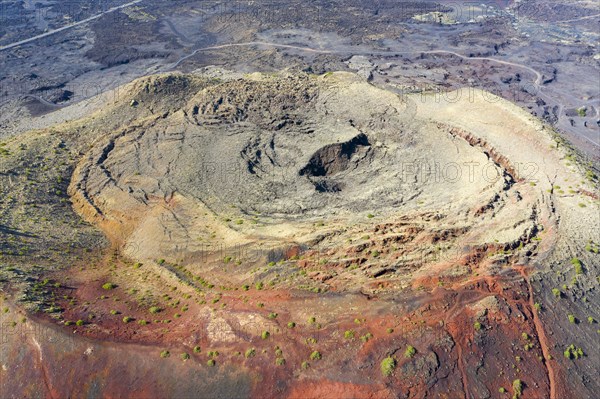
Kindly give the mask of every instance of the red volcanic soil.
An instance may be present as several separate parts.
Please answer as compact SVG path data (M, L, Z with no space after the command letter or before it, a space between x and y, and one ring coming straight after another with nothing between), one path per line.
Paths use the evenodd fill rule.
M390 389L384 386L363 385L347 383L333 382L324 380L314 381L304 383L300 383L291 390L288 394L288 399L345 398L350 397L360 399L384 399L396 397Z
M452 261L444 260L429 266L433 272L417 274L407 281L400 276L377 281L366 279L360 289L349 290L341 276L349 270L370 264L365 251L377 250L383 256L394 257L384 240L395 234L395 243L417 246L442 239L418 229L406 234L412 226L402 224L400 234L392 223L374 226L373 238L349 247L302 253L297 246L287 250L286 266L328 288L326 292L283 283L233 286L218 283L222 274L243 272L230 262L213 258L205 267L206 275L195 274L186 267L161 261L150 264L136 264L111 251L98 263L73 267L67 272L58 272L43 284L50 293L51 305L62 312L39 313L30 318L32 324L50 326L52 337L73 337L71 345L46 346L26 336L23 343L34 356L35 372L23 372L25 376L43 380L45 388L36 387L50 397L89 396L91 391L104 397L120 397L134 385L136 397L193 396L198 392L219 392L215 397L364 398L482 398L514 395L513 382L521 380L522 398L569 398L567 378L555 359L562 355L551 341L534 301L528 270L511 259L490 275L490 255L504 249L499 244L476 247ZM78 368L70 374L68 384L59 379L65 362ZM395 366L389 375L382 374L381 361L392 356ZM320 259L338 259L321 264Z
M112 275L101 268L73 269L68 283L54 290L57 302L64 310L60 324L84 320L82 327L72 324L61 328L93 342L112 342L116 345L142 345L150 363L161 364L173 360L160 358L160 351L168 350L174 359L185 353L190 354L190 360L179 360L192 368L224 377L225 370L242 370L249 375L252 397L329 398L351 397L362 398L422 397L432 394L448 398L478 398L496 394L501 387L511 393L513 380L519 379L524 382L523 398L564 397L557 389L548 341L533 304L526 270L522 267L509 268L502 276L473 276L459 281L422 279L418 288L398 295L388 292L366 296L360 294L338 293L314 294L303 291L266 288L208 290L190 295L183 288L173 291L168 295L145 303L126 281L110 291L101 287ZM125 274L142 270L123 260L112 259L112 271ZM396 370L386 378L380 371L380 362L389 355L396 359ZM218 351L215 368L207 366L210 351ZM404 356L409 344L417 350L413 356ZM42 323L56 324L57 320L44 315ZM153 303L161 309L158 313L150 313L149 308ZM314 350L320 352L321 359L309 359ZM139 391L140 397L152 396L151 392ZM261 339L262 331L269 331L269 338ZM255 354L246 358L246 351L252 348ZM111 361L101 367L112 369ZM278 358L284 358L284 364L276 364ZM124 323L123 317L130 317L131 321ZM297 323L293 328L288 327L289 322Z

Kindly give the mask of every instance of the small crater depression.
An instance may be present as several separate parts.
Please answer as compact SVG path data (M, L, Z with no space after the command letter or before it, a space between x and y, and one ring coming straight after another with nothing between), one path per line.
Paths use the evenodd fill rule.
M299 176L308 176L318 192L338 192L342 190L343 184L338 182L334 182L326 179L346 171L354 169L363 160L364 160L371 149L371 145L368 138L364 133L360 133L349 141L327 145L315 152L310 159L307 165L302 168L299 172Z

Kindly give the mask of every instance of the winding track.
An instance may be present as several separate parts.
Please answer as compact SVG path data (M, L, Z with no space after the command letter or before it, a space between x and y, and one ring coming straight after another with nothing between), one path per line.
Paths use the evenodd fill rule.
M538 71L526 65L511 62L487 57L468 57L452 51L446 50L430 50L396 51L366 51L334 50L316 49L308 47L304 47L270 42L252 41L241 43L234 43L200 48L195 50L191 53L181 58L169 67L171 69L176 68L180 63L202 51L223 49L232 47L236 47L260 45L274 47L291 49L321 54L341 54L370 55L375 54L380 55L403 54L448 54L453 55L462 59L471 60L483 60L516 67L521 68L533 73L536 77L534 84L539 87L542 79L542 74Z
M557 399L556 390L557 383L556 380L556 374L553 367L553 363L551 360L550 350L551 346L548 340L542 323L539 317L538 311L535 307L532 284L524 267L518 267L517 270L526 282L528 289L528 303L533 316L533 322L540 345L544 358L544 365L546 366L550 389L550 399Z
M17 47L55 34L72 28L81 25L99 18L109 13L134 5L143 1L144 0L135 0L128 3L118 6L113 7L103 12L93 16L77 22L55 29L33 37L2 46L0 46L0 51L1 51Z
M593 18L600 17L600 14L595 14L593 15L585 16L573 19L567 20L557 21L553 23L563 23L576 22L582 20L589 19Z

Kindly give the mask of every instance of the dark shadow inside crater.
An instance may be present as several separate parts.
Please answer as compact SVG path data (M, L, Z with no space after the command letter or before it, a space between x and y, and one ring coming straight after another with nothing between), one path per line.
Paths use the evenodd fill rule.
M340 192L343 188L343 183L330 180L328 178L349 169L353 162L352 161L353 156L360 154L366 155L369 151L371 147L368 137L364 133L360 133L349 141L327 145L315 152L307 164L299 172L299 176L307 176L311 181L318 192Z

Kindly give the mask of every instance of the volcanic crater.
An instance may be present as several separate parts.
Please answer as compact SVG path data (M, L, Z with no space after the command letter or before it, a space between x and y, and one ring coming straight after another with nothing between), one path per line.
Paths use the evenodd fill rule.
M52 336L76 331L73 353L93 342L93 356L108 376L138 367L148 373L140 380L127 373L102 393L118 392L118 384L141 384L151 379L154 362L169 364L158 373L164 379L188 367L212 378L183 380L176 391L182 394L218 389L232 396L345 397L490 397L519 379L523 397L562 398L573 383L584 396L599 388L595 378L574 382L568 374L562 347L573 337L558 320L571 302L557 300L551 288L562 283L560 270L576 255L585 272L575 274L572 293L598 299L593 281L584 277L598 264L596 229L600 226L595 181L551 129L518 107L486 92L469 89L454 96L402 95L373 86L355 74L339 72L322 75L284 72L215 79L193 74L170 74L145 77L121 88L113 100L87 118L13 138L7 152L22 147L26 158L49 147L44 162L69 165L68 205L47 193L53 211L74 222L67 225L83 253L73 264L48 266L47 283L27 289L32 280L22 280L23 299L38 322L59 327ZM71 356L83 366L69 376L81 384L60 384L56 379L44 386L55 396L86 395L95 385L79 356ZM74 244L68 234L44 234L39 223L40 248ZM10 186L14 195L29 196L26 179ZM597 339L595 331L582 328L576 345ZM134 356L118 365L109 356L118 349ZM598 301L591 301L576 309L598 314ZM169 395L174 388L153 384L154 393ZM50 381L56 370L39 356ZM581 367L577 375L593 375L595 370ZM182 359L169 358L168 352L183 351ZM588 361L599 360L589 347ZM106 236L106 245L90 237ZM18 167L3 159L3 168ZM580 251L586 244L597 251ZM17 207L6 209L18 216Z

